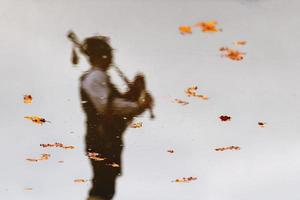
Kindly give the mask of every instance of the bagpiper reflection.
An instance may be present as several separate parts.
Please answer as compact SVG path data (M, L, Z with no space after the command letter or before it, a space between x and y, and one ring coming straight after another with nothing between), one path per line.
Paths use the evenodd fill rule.
M143 75L137 75L132 83L124 75L119 68L113 65L113 50L110 45L108 37L100 36L96 36L87 38L82 42L79 41L74 33L70 32L68 36L74 44L72 60L73 64L77 64L79 58L76 52L77 48L88 60L91 66L89 70L80 77L80 87L82 106L86 114L86 152L89 156L93 171L93 176L92 187L90 190L88 200L109 200L113 198L115 191L116 178L121 174L122 165L121 160L121 155L123 147L123 141L122 136L126 129L132 121L133 117L140 115L149 108L151 114L151 118L154 118L152 111L153 101L153 97L145 90L145 79ZM129 86L128 90L125 94L120 93L111 81L107 72L110 67L115 67L120 75Z

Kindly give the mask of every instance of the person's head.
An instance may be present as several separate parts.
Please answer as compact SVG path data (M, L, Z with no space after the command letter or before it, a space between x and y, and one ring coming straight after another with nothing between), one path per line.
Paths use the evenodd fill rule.
M109 68L112 63L113 56L112 53L113 50L109 44L109 40L107 37L99 36L93 36L95 37L86 38L84 41L82 46L84 50L85 55L87 56L92 67L100 68L101 69L106 70Z

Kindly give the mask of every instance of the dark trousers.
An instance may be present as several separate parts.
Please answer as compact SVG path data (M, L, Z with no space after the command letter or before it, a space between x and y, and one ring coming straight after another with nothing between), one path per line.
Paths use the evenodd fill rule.
M94 152L98 153L100 157L107 158L102 161L97 161L90 159L91 164L93 169L93 174L92 187L90 190L89 195L103 198L106 200L112 199L115 193L115 186L117 177L121 174L121 161L122 143L122 139L119 135L114 132L109 131L105 131L101 129L89 126L88 127L86 138L86 152ZM119 167L114 167L110 165L114 163L119 164Z
M93 172L94 176L92 182L92 187L89 193L90 196L98 196L103 198L106 200L111 200L115 193L115 185L118 174L116 174L116 169L110 166L105 165L102 161L91 161L92 166L93 168Z

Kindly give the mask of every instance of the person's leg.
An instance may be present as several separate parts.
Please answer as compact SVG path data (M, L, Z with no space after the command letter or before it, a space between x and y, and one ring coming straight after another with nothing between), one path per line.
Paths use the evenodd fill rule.
M92 187L89 193L91 197L95 197L102 198L105 200L110 200L114 196L115 190L115 185L116 179L117 177L114 169L110 166L105 165L105 162L101 161L91 161L92 163L93 170L94 176L92 182Z
M108 200L106 199L102 199L104 198L93 196L89 196L87 200Z

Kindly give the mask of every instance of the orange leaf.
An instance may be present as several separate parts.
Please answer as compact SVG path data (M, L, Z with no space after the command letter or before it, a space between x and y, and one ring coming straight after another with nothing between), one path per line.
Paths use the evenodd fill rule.
M36 162L44 160L48 160L51 155L49 154L41 154L40 158L35 159L31 158L27 158L26 160L30 162Z
M50 121L45 120L45 119L38 116L27 116L23 118L30 120L34 123L38 124L42 124L41 125L46 122L50 123Z
M246 45L247 41L243 40L238 40L232 43L235 45L240 45L238 46Z
M215 21L211 21L207 22L199 22L194 26L198 27L202 29L202 32L208 32L212 33L214 32L218 32L222 31L221 29L217 29L216 26L218 23Z
M197 97L202 99L203 100L208 100L209 97L205 95L197 94L196 91L198 88L197 86L192 86L188 88L185 90L185 94L186 93L188 97Z
M131 126L129 127L134 128L141 128L143 124L142 122L139 122L131 124Z
M186 177L188 178L182 177L184 178L177 179L174 181L171 182L185 183L189 183L189 182L197 180L197 177Z
M27 104L31 104L32 102L32 96L30 95L24 95L23 100L24 103Z
M185 34L192 34L192 27L190 26L180 26L179 29L180 33L184 35Z
M74 182L77 183L85 183L89 181L85 179L84 179L75 179Z
M227 57L232 60L238 61L243 60L245 53L241 52L240 52L237 50L232 49L225 47L221 47L220 50L223 54L222 55Z

